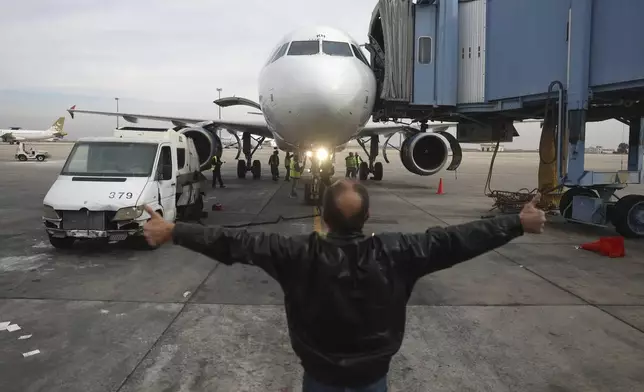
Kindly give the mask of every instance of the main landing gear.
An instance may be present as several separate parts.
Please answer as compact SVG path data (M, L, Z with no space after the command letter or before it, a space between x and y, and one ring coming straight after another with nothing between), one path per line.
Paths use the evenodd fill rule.
M238 152L236 157L237 161L237 174L239 179L246 179L246 173L250 171L252 173L253 179L261 179L261 164L259 160L252 160L252 156L265 140L265 137L253 138L250 133L244 132L242 135L242 140L240 141L236 133L232 134L237 138ZM252 149L251 139L256 141L256 146ZM245 159L238 159L243 151Z
M370 146L369 151L367 151L366 144L366 138L358 138L357 141L367 155L368 159L368 162L361 162L358 168L359 180L366 180L369 174L373 174L372 180L381 181L383 177L383 166L381 162L375 162L377 155L378 157L379 139L378 135L369 136L370 142Z

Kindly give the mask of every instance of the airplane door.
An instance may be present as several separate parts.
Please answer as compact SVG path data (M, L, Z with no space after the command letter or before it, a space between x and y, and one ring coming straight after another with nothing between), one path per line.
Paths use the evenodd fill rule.
M166 220L170 221L174 221L176 217L176 183L174 162L175 161L172 156L172 149L168 146L163 146L160 153L156 171L157 185L159 194L158 196L163 209L163 215Z

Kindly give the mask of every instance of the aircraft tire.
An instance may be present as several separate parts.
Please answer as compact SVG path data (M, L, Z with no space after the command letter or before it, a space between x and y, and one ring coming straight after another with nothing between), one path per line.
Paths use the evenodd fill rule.
M621 198L615 205L613 216L611 220L619 234L626 238L640 238L644 237L644 222L641 211L644 211L644 195L630 194Z
M383 173L384 169L383 168L383 164L380 162L376 162L374 166L374 174L373 179L377 181L381 181L383 177Z
M310 205L314 205L313 199L312 196L312 184L308 183L304 183L304 200L305 204Z
M318 207L321 207L323 203L324 197L328 184L324 181L324 180L320 182L319 189L319 193L317 203Z
M244 160L238 160L237 167L237 175L239 179L245 179L246 175L246 164Z
M258 160L254 160L252 164L252 166L251 171L253 175L253 179L260 179L261 177L261 162Z
M362 181L367 180L367 179L369 172L369 168L367 163L365 162L361 162L359 166L359 179Z

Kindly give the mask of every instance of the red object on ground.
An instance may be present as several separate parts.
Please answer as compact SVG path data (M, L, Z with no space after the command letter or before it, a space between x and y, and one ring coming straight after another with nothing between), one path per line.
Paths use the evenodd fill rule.
M440 179L437 192L436 194L442 195L443 193L444 195L443 185L443 181L441 177Z
M223 210L223 206L219 203L217 203L213 205L212 210L215 211L219 211Z
M605 256L612 257L610 258L624 257L625 255L624 238L620 236L614 237L601 237L600 240L588 243L582 244L580 249L583 249L600 253Z

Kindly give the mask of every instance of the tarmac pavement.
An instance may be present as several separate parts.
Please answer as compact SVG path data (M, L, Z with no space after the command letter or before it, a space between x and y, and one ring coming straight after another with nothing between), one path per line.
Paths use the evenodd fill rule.
M72 145L50 143L37 146L53 154L47 163L13 161L14 146L0 146L1 189L0 198L0 392L66 391L300 391L302 369L290 346L284 313L282 289L267 274L256 268L238 265L230 267L171 244L154 251L140 251L121 246L82 245L66 252L51 248L40 220L42 199L59 172ZM389 378L390 391L644 391L644 242L626 240L626 257L612 260L575 247L604 235L616 235L612 230L564 223L554 217L543 235L526 235L495 251L418 281L407 310L407 328L403 346L392 362ZM420 177L407 172L392 153L382 182L366 181L372 200L371 216L364 232L423 231L429 227L462 223L488 214L493 202L482 193L491 153L466 153L458 174L444 172L435 177ZM255 155L263 163L263 177L260 181L236 179L231 149L224 153L223 179L228 188L208 190L206 224L256 224L248 229L296 234L325 229L312 207L304 205L300 199L288 199L290 183L271 181L267 161L271 149L264 148ZM499 153L492 187L513 191L536 186L537 153ZM620 156L587 155L587 168L616 169L622 164ZM439 176L443 176L445 195L436 195ZM22 329L11 332L2 328L9 321ZM336 173L344 174L343 159L337 159ZM214 201L223 204L223 211L209 211ZM628 193L642 193L642 186L631 186ZM269 224L281 217L298 219Z

